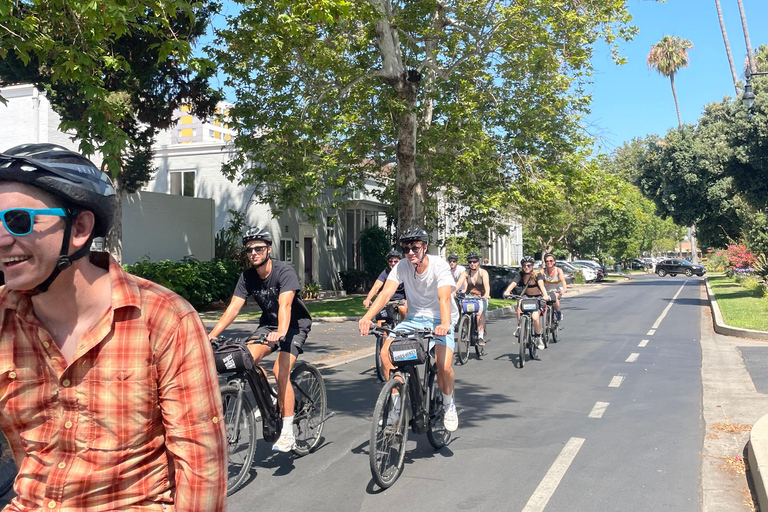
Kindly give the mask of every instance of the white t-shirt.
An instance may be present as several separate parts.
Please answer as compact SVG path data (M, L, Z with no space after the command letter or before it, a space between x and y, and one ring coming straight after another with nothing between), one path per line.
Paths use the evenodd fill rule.
M440 286L450 286L453 291L457 287L452 272L448 263L438 256L429 255L425 257L429 263L426 271L422 274L417 274L412 264L406 259L401 260L391 271L387 279L404 285L406 295L408 299L408 317L421 316L436 319L440 319L440 306L437 291ZM454 300L450 300L451 306L451 325L455 324L458 320L459 314L457 306Z
M453 269L453 277L457 283L461 275L466 269L465 267L461 265L457 265L455 269L454 271Z

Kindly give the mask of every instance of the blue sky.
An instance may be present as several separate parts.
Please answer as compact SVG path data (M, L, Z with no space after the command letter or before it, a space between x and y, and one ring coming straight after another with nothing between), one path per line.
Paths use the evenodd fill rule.
M639 33L631 42L620 45L622 55L628 58L628 63L620 67L614 64L604 43L598 45L593 60L594 68L592 114L585 120L589 133L598 139L596 147L600 152L609 152L632 138L653 134L662 135L678 124L669 79L647 69L646 57L652 45L666 35L676 35L692 41L694 48L689 52L690 66L677 73L675 80L683 123L696 123L706 103L721 101L725 95L734 96L734 90L726 55L714 0L668 0L664 3L648 0L627 0L628 8L634 18L632 24L639 28ZM736 0L720 0L729 41L737 71L742 79L743 63L746 57L746 49ZM768 44L768 0L743 0L752 47L757 48L761 43ZM224 25L224 15L236 13L237 5L225 0L222 14L213 23L217 25ZM214 81L214 86L223 86L223 79L218 84Z
M678 126L669 79L647 68L646 57L652 45L666 35L680 36L691 41L695 47L689 53L690 65L675 76L675 80L682 121L686 123L697 123L705 104L721 101L725 95L734 96L734 90L714 0L668 0L665 4L647 0L628 0L628 8L633 16L633 24L641 30L631 43L623 43L621 52L629 61L622 66L614 65L604 44L599 46L593 60L594 65L592 114L588 118L588 130L594 136L598 136L601 152L609 152L626 141L649 134L665 134L669 129ZM731 50L739 78L743 79L743 66L746 56L746 47L736 0L720 0ZM753 50L761 44L768 44L768 0L743 0Z

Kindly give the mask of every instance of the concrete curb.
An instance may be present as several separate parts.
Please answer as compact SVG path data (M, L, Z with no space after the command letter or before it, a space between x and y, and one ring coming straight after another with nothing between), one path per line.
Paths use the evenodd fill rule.
M712 313L714 331L719 334L728 336L751 339L762 340L768 340L768 332L755 330L738 328L727 325L724 321L717 301L713 293L707 277L705 277L705 283Z

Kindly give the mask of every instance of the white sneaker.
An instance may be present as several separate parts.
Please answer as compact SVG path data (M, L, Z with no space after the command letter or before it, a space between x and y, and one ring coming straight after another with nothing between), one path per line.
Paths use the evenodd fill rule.
M292 431L289 433L282 433L277 441L273 446L272 450L282 452L289 452L294 449L295 449L296 445L295 437Z
M519 331L519 327L516 327L516 328L513 334L513 338L515 338L515 340L518 336Z
M260 409L257 406L253 412L253 417L256 423L258 423L261 419L262 417Z
M390 410L388 414L387 421L388 426L396 425L400 418L401 410L400 403L396 403Z
M453 432L457 430L458 426L458 414L455 406L455 402L452 402L449 407L445 408L444 413L443 421L446 428L449 432Z
M545 348L545 344L544 346L543 340L541 336L537 336L539 337L535 337L534 339L536 343L537 349L542 350L546 349Z

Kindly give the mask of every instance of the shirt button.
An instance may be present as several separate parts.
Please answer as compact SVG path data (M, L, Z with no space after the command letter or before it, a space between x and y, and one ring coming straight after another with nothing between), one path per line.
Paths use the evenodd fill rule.
M16 378L16 373L12 371L8 374L9 378L14 379Z
M56 503L53 500L48 503L48 507L52 509L56 507Z
M213 417L212 419L213 423L217 423L218 421L218 417Z
M66 466L67 465L63 462L61 462L58 464L58 468L60 469L64 469Z
M62 386L67 387L71 386L70 385L70 380L66 379L62 382Z
M49 348L50 347L50 343L46 341L47 342L43 342L43 346L46 348Z
M68 428L66 429L72 428L73 425L71 421L67 421L65 424L65 428Z

